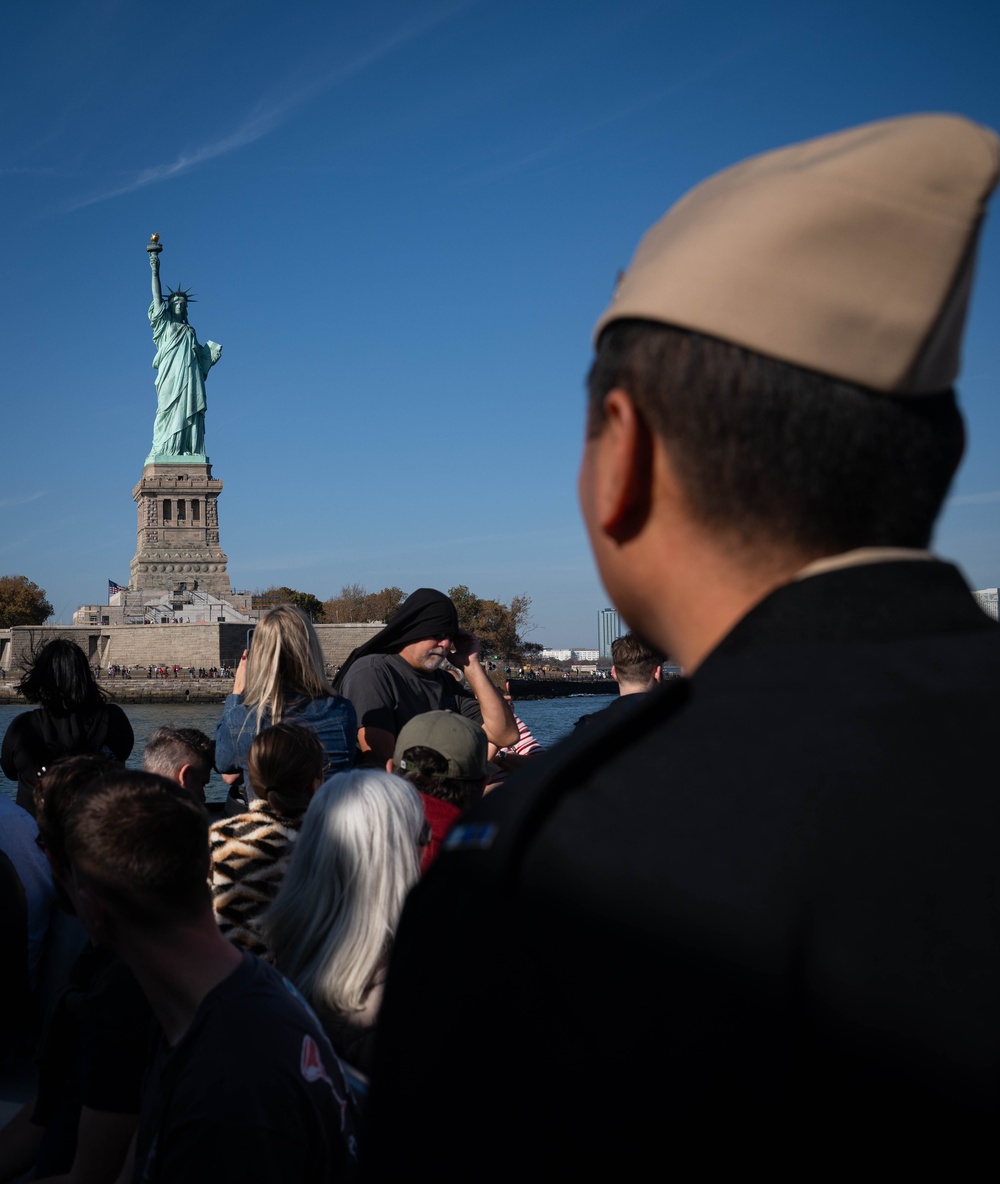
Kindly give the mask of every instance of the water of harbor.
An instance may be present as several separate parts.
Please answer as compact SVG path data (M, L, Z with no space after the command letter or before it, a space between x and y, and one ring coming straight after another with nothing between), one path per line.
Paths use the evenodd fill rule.
M122 704L135 732L135 746L127 764L131 767L141 767L143 750L150 736L159 726L194 727L213 737L222 711L221 704L150 704ZM525 700L514 704L515 711L542 745L547 748L572 731L576 721L581 715L593 713L612 702L616 695L605 696L590 695L551 699ZM223 800L226 795L226 787L218 775L214 773L206 791L209 801ZM0 734L4 734L11 720L26 707L0 704ZM0 789L12 798L16 795L16 783L0 776Z

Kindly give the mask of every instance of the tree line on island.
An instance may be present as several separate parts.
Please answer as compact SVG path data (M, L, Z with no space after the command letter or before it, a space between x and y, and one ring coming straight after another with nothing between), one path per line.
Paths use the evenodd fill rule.
M449 588L448 594L455 605L460 626L476 635L481 645L481 655L487 659L520 662L540 651L542 645L525 640L525 635L533 626L529 613L531 599L526 595L514 595L508 603L495 599L479 597L464 584ZM252 608L265 609L284 603L299 606L315 623L366 623L387 621L408 595L395 585L370 593L361 583L343 585L338 595L322 601L315 595L283 586L273 586L254 592L252 599ZM22 575L0 576L0 628L43 624L54 611L42 588Z

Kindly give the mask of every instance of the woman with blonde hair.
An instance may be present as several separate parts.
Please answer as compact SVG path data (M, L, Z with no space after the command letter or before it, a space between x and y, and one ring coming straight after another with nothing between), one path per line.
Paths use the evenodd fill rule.
M297 607L285 604L267 612L256 627L250 649L243 654L234 679L233 693L225 701L223 715L216 732L216 767L231 787L226 814L245 812L247 800L238 783L245 778L247 760L254 737L265 728L284 721L309 728L317 734L325 752L324 776L354 766L357 726L353 704L334 693L324 671L324 659L317 634L305 613Z
M420 847L428 838L420 796L403 778L379 770L357 769L334 776L323 785L310 803L283 883L276 900L263 919L262 932L279 968L309 1000L341 1058L364 1073L369 1072L375 1021L381 1001L385 973L405 897L420 875Z

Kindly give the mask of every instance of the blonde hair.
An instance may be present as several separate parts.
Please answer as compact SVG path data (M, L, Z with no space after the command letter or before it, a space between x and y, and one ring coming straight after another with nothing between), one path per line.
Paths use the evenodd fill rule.
M375 974L386 966L405 898L420 874L419 837L425 821L421 799L413 786L398 776L374 769L358 769L333 775L319 790L308 807L279 896L263 918L262 929L279 967L311 1002L345 1014L362 1008Z
M245 706L256 708L255 729L260 732L266 714L270 713L270 724L281 723L288 695L300 695L311 700L332 696L334 692L325 675L323 653L316 633L306 614L295 606L281 605L264 614L255 630L247 665L246 684L243 696Z

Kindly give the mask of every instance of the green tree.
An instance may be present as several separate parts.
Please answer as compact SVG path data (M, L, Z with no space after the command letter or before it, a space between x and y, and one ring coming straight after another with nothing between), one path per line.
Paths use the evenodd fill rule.
M450 588L448 594L456 608L460 626L475 634L480 642L482 657L519 662L523 660L526 652L537 650L537 644L526 642L523 635L533 627L529 614L531 599L525 595L515 595L509 604L492 599L483 599L472 593L466 584Z
M323 620L323 604L315 595L298 591L285 586L273 586L253 593L251 605L256 609L267 609L280 605L289 604L301 608L312 622Z
M21 574L0 577L0 628L23 625L41 625L53 612L53 606L47 601L44 590Z

